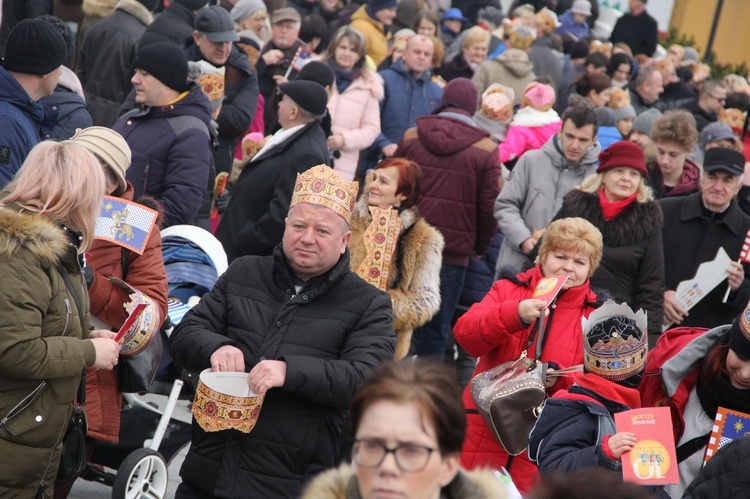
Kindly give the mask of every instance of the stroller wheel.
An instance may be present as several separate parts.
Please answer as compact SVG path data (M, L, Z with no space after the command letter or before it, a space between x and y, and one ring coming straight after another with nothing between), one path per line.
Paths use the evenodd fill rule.
M128 455L124 460L118 470L113 484L112 499L136 499L147 498L160 499L165 497L168 484L168 468L166 462L159 452L147 448L141 448Z

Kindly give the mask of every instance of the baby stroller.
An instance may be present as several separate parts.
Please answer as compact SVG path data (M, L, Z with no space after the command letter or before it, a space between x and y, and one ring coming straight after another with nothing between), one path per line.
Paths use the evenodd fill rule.
M162 410L139 394L123 394L119 443L115 445L99 441L91 460L81 478L112 486L112 499L133 498L165 498L168 485L168 467L173 458L191 441L191 424L172 417L179 398L192 398L192 393L180 397L185 381L194 390L192 376L185 372L177 373L166 348L155 380L147 394L153 400L155 395L168 397ZM221 243L210 233L196 226L178 225L163 230L161 234L164 261L169 285L169 319L162 328L162 339L165 344L174 327L205 292L209 291L218 278L227 269L227 259Z

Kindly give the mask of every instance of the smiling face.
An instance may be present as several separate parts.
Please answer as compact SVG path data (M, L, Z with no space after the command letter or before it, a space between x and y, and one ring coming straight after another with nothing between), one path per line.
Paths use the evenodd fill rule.
M602 184L605 196L612 202L621 201L630 197L636 192L642 180L642 176L640 172L634 168L628 167L617 167L604 170L602 178Z
M291 208L285 222L285 230L282 243L283 251L289 265L297 277L304 280L324 274L334 266L345 251L351 234L342 218L330 209L322 206L305 203L299 203Z
M734 388L742 390L750 390L750 359L746 359L736 354L733 350L729 349L727 355L725 366L729 380Z
M464 51L466 57L471 63L478 64L482 62L486 59L488 50L488 43L483 42L479 42L471 45L467 47Z
M398 188L399 178L399 170L394 166L376 169L373 173L373 179L370 185L370 189L367 203L371 206L377 206L383 204L387 204L395 207L399 207L401 202L407 198L401 194L395 194Z
M335 49L334 56L335 64L345 71L352 71L359 61L359 55L357 52L355 44L346 37L342 37Z
M589 257L581 253L571 251L555 250L549 252L541 263L542 273L545 276L553 276L568 275L569 278L563 287L564 290L584 284L588 278L591 265Z
M416 404L382 400L371 405L363 415L356 433L356 439L379 443L391 448L405 446L404 455L409 457L409 445L414 446L414 455L420 447L433 449L423 470L415 472L404 472L397 466L393 452L386 454L380 465L373 468L365 468L355 464L355 473L358 478L360 492L363 499L439 499L440 489L449 483L455 476L459 466L459 455L444 456L440 453L434 424L425 418Z

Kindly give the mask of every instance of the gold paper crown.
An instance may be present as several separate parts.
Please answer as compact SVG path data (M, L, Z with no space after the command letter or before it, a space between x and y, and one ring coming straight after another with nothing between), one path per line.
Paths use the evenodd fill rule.
M199 426L206 432L215 432L231 429L250 434L257 422L265 395L258 395L251 393L240 395L223 391L218 387L225 389L230 388L232 392L238 392L238 386L246 383L247 374L234 372L210 372L209 368L200 373L200 379L194 398L192 412Z
M643 310L634 313L627 304L618 304L609 299L604 305L592 313L588 319L583 319L582 323L584 334L584 363L588 371L612 381L618 381L623 380L643 370L645 366L648 348L647 317Z
M744 127L745 122L748 113L735 108L721 108L718 114L718 121L725 123L730 126L735 133L741 133Z
M224 75L216 73L208 73L200 76L197 80L203 91L211 102L224 98L225 90Z
M135 309L137 305L143 303L147 305L146 309L139 315L135 322L127 331L124 336L120 353L125 356L133 356L143 351L159 333L159 329L162 322L159 310L154 300L149 297L118 278L110 278L113 284L126 290L129 294L131 301L123 305L128 315Z
M611 90L609 95L610 101L609 107L612 109L616 109L626 107L631 105L630 94L627 90L620 88L615 87Z
M589 54L593 53L598 52L602 53L608 57L612 57L613 44L610 42L602 42L599 40L590 40Z
M528 49L535 39L536 35L535 31L534 31L519 18L513 21L512 21L508 37L511 47L523 50Z
M543 33L548 34L552 33L556 29L561 26L556 14L552 11L545 7L535 14L534 19L537 25L541 29Z
M324 206L332 210L348 222L350 221L358 190L358 183L345 181L331 168L325 165L318 165L302 173L298 174L291 201L290 208L299 203L309 203Z

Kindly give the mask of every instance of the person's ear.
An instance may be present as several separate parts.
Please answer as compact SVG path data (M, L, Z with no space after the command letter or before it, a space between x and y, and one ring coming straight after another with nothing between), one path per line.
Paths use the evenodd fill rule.
M454 479L460 468L460 454L456 453L440 457L442 458L440 477L440 483L441 487L445 487Z

